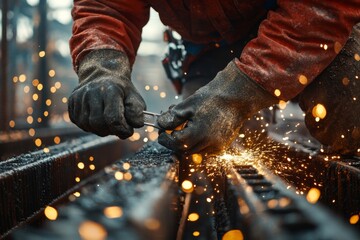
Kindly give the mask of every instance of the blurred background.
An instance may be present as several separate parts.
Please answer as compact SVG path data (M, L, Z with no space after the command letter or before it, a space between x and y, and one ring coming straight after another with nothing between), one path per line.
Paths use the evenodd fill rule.
M1 47L0 124L0 142L15 141L25 138L33 138L34 148L44 148L47 141L41 141L46 132L66 129L77 128L70 121L67 111L67 101L70 94L77 84L78 80L72 66L68 42L71 36L72 20L71 16L72 0L1 0L1 11ZM171 83L166 77L161 62L166 46L163 40L163 32L165 28L161 23L156 12L152 10L150 19L143 31L143 38L133 70L132 78L135 85L145 99L148 111L159 112L167 109L170 104L178 102L179 99ZM130 140L141 144L148 141L156 141L157 133L153 128L145 128L137 130ZM62 141L58 139L55 143Z

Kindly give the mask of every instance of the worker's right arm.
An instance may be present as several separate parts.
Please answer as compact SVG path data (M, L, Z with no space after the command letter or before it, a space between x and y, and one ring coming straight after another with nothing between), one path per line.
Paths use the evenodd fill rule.
M80 83L71 94L68 105L70 118L74 123L84 130L103 136L110 135L116 135L123 139L132 135L134 128L143 126L143 111L146 107L143 99L137 91L131 81L131 70L141 38L141 30L148 20L150 8L143 0L121 1L113 1L99 0L95 1L83 0L76 0L74 4L72 15L74 20L73 29L73 34L70 40L70 46L74 68L78 75Z

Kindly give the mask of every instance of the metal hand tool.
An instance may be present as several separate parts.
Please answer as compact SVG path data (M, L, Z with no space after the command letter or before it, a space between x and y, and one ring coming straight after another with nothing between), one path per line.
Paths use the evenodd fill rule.
M158 129L160 129L162 128L158 125L157 120L158 116L160 116L160 114L159 113L155 113L147 111L143 111L144 115L144 125L149 126L151 126ZM172 130L166 130L167 133L170 134L174 131L182 130L187 125L188 121L185 121L185 122L179 125L179 126Z

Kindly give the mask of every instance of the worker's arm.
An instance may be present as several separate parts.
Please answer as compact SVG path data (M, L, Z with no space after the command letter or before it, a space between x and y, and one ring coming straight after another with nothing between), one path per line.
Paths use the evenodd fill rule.
M125 52L129 59L131 66L134 62L136 53L141 40L141 33L143 26L147 23L149 16L150 6L142 0L120 1L122 0L75 0L72 12L73 20L73 34L70 40L70 46L74 67L78 68L79 63L86 54L93 50L104 49L112 49Z
M116 0L76 0L72 13L74 21L72 38L70 44L74 67L79 77L79 84L72 93L69 99L68 107L71 120L83 130L95 133L101 136L110 135L116 135L123 139L133 135L133 128L143 127L143 111L146 107L145 102L131 82L131 69L140 41L142 28L148 20L150 7L141 0L124 1Z
M243 72L272 94L277 96L281 99L288 100L294 97L299 93L321 73L332 61L340 51L348 38L353 26L360 21L360 1L356 0L339 1L335 0L323 1L319 0L305 1L299 1L277 0L278 8L274 11L270 11L266 20L261 23L257 37L248 43L241 55L240 60L237 65Z

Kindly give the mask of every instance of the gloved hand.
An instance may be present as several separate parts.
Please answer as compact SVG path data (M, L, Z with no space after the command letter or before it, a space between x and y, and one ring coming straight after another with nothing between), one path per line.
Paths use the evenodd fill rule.
M278 102L278 99L263 89L251 79L241 72L234 62L230 62L224 70L218 73L214 79L185 100L161 115L158 119L159 126L168 130L174 129L183 123L188 121L185 128L178 131L173 131L170 135L165 131L161 132L158 139L159 143L166 147L175 151L187 154L199 153L206 154L213 154L218 153L227 148L235 138L244 120L254 114L261 109Z
M360 23L354 27L352 34L341 51L331 64L299 95L299 104L305 113L305 123L311 134L324 145L327 153L333 153L349 155L356 155L360 154L360 116L360 62L356 54L360 54ZM325 108L326 112L322 111L323 118L315 118L320 114L316 114L316 107L319 103Z
M124 53L113 50L105 49L103 50L95 50L86 55L79 65L78 75L80 84L75 88L70 97L68 107L70 118L74 123L84 130L94 133L101 136L112 135L116 135L122 139L130 137L133 133L133 128L138 128L144 126L144 118L143 111L146 107L144 100L135 88L130 79L131 71L129 62L127 57Z

